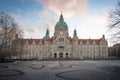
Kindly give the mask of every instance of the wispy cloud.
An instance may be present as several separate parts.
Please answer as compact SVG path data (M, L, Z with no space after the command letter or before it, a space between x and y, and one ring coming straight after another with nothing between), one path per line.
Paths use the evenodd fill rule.
M48 23L43 25L44 29L50 28L48 29L52 32L53 32L56 21L55 21L54 17L49 10L45 10L38 12L40 18L41 17Z
M38 12L38 14L41 18L42 17L47 20L53 22L54 20L53 16L51 15L50 11L46 10L45 10Z
M106 28L107 24L108 15L109 14L105 13L101 15L92 15L88 14L80 19L79 18L80 23L80 27L78 28L79 30L78 35L83 38L90 38L88 37L93 38L99 38L103 35L101 34L106 34L107 26Z
M61 10L63 12L66 18L69 18L74 15L78 15L82 13L82 11L83 13L87 5L87 0L39 0L37 1L43 4L45 8L58 14L60 14Z
M41 24L35 24L37 25L33 24L34 22L33 23L29 22L27 18L22 17L19 13L14 14L16 13L12 14L11 14L14 18L15 20L18 24L21 30L22 29L23 30L23 34L25 38L28 37L26 38L35 37L40 37L40 31L41 33L43 29L44 30L45 27L41 26ZM31 21L32 20L32 16L29 15L28 17L31 17ZM27 13L26 12L26 14L27 14ZM28 35L30 36L27 36Z
M39 36L40 34L39 35L39 30L35 28L30 28L28 29L29 28L23 30L24 34L28 35L29 34L33 35L34 36Z

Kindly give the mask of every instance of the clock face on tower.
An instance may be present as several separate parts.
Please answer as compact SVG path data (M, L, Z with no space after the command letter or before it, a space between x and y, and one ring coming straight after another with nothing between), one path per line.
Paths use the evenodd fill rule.
M60 35L63 35L63 31L60 31Z

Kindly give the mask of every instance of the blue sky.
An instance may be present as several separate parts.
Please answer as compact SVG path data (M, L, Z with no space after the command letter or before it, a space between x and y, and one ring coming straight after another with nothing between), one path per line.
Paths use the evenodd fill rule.
M24 38L43 38L44 34L45 36L45 31L48 26L49 28L51 37L53 34L55 25L59 19L59 18L61 11L67 24L68 24L69 30L69 34L72 38L73 32L73 30L76 28L78 35L79 38L101 38L103 34L106 34L106 30L107 30L106 26L108 25L108 12L113 9L114 9L118 0L0 0L0 11L3 11L13 16L18 24L19 24L20 28L23 29L24 33Z

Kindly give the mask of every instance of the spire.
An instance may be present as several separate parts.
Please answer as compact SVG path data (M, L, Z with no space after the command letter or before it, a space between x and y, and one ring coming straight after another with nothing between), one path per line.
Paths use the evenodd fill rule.
M73 35L73 38L76 39L78 39L77 34L77 32L75 28Z
M64 21L62 13L62 10L61 13L59 21Z
M102 38L104 41L105 39L105 35L103 33Z
M102 38L105 38L105 35L103 33Z
M50 38L49 35L49 30L47 26L46 34L44 38Z

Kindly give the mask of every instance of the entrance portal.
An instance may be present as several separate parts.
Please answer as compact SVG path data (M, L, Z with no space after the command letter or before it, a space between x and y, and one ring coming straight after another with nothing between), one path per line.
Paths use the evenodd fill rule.
M68 58L68 53L66 53L66 58Z
M57 53L54 53L54 58L58 57L57 56Z
M63 57L63 53L59 53L59 57L62 58Z

